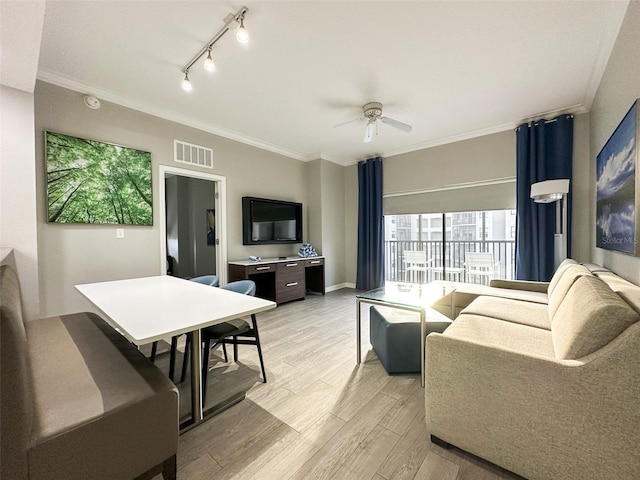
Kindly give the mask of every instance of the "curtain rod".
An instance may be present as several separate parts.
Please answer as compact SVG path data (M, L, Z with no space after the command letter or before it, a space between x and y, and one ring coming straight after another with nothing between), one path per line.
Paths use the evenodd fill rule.
M527 122L527 127L536 126L540 124L542 122L545 124L553 123L557 122L557 121L559 117L557 117L550 120L543 120L533 121ZM574 118L574 114L567 114L566 117L569 118ZM520 125L514 129L514 131L518 131L522 125Z

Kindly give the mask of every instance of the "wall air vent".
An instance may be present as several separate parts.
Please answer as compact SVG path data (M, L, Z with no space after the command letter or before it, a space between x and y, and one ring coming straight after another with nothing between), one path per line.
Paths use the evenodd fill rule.
M177 140L174 140L174 159L176 162L194 165L209 168L213 168L213 151L212 149L200 146Z

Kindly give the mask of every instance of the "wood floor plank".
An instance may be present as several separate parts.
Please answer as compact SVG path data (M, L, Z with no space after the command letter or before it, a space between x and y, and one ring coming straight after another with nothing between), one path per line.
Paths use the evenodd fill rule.
M322 446L334 436L346 423L345 421L329 413L327 413L313 424L301 431L304 437L319 446Z
M458 473L460 466L432 452L429 452L426 457L421 467L415 476L415 480L457 480Z
M182 480L216 480L222 467L207 453L206 453L187 464L182 468L177 470L178 477Z
M297 480L328 480L335 474L345 461L358 446L370 433L393 405L396 400L382 394L378 394L372 399L341 429L308 461L290 478Z
M308 388L304 391L288 398L284 398L277 404L268 406L269 412L289 425L296 430L300 432L309 427L330 412L333 407L340 399L341 392L332 386L320 381L316 381Z
M368 478L375 475L380 465L399 440L399 435L379 425L377 425L367 437L361 442L350 456L346 460L332 477L332 480L350 480L354 478Z
M380 467L377 473L389 480L412 480L420 468L423 462L430 450L431 444L426 428L423 411L419 414L415 416L405 434L400 439Z
M217 474L215 480L257 480L286 478L287 475L301 467L307 459L311 457L320 447L305 439L296 431L289 429L285 434L265 445L265 448L248 451L244 457L236 458L234 462L229 464Z
M416 416L424 412L424 401L423 397L424 391L418 380L412 384L412 388L408 388L403 395L398 398L398 401L381 422L381 425L401 435L405 433Z

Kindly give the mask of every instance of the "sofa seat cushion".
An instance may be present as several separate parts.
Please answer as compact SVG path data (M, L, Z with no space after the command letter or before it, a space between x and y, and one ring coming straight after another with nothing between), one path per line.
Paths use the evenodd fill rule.
M178 440L178 390L163 373L123 337L99 317L91 313L80 313L25 322L28 341L28 353L33 377L35 422L29 457L30 479L98 479L135 478L175 454Z
M446 337L450 337L492 347L509 350L524 356L533 356L549 358L554 358L553 342L550 331L544 329L472 314L464 314L459 316L443 334Z
M631 325L638 321L639 316L628 304L601 280L594 276L582 276L575 281L557 310L552 320L552 332L554 348L558 359L578 359L586 356L600 349L612 341Z
M552 320L556 312L569 290L577 279L584 275L592 276L593 274L584 266L578 264L567 266L561 276L557 281L553 290L549 295L549 319Z
M475 300L460 313L467 314L478 315L540 328L550 330L551 326L548 313L548 306L544 304L523 301L505 298L486 296L481 296Z

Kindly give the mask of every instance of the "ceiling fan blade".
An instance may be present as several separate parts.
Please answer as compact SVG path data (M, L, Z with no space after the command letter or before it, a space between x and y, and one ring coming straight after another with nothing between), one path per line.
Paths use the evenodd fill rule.
M333 126L333 128L334 128L340 127L357 121L360 121L364 119L364 117L360 117L344 122L338 124Z
M410 125L401 122L391 118L387 117L381 117L381 121L384 123L399 129L405 132L411 132L412 128Z

